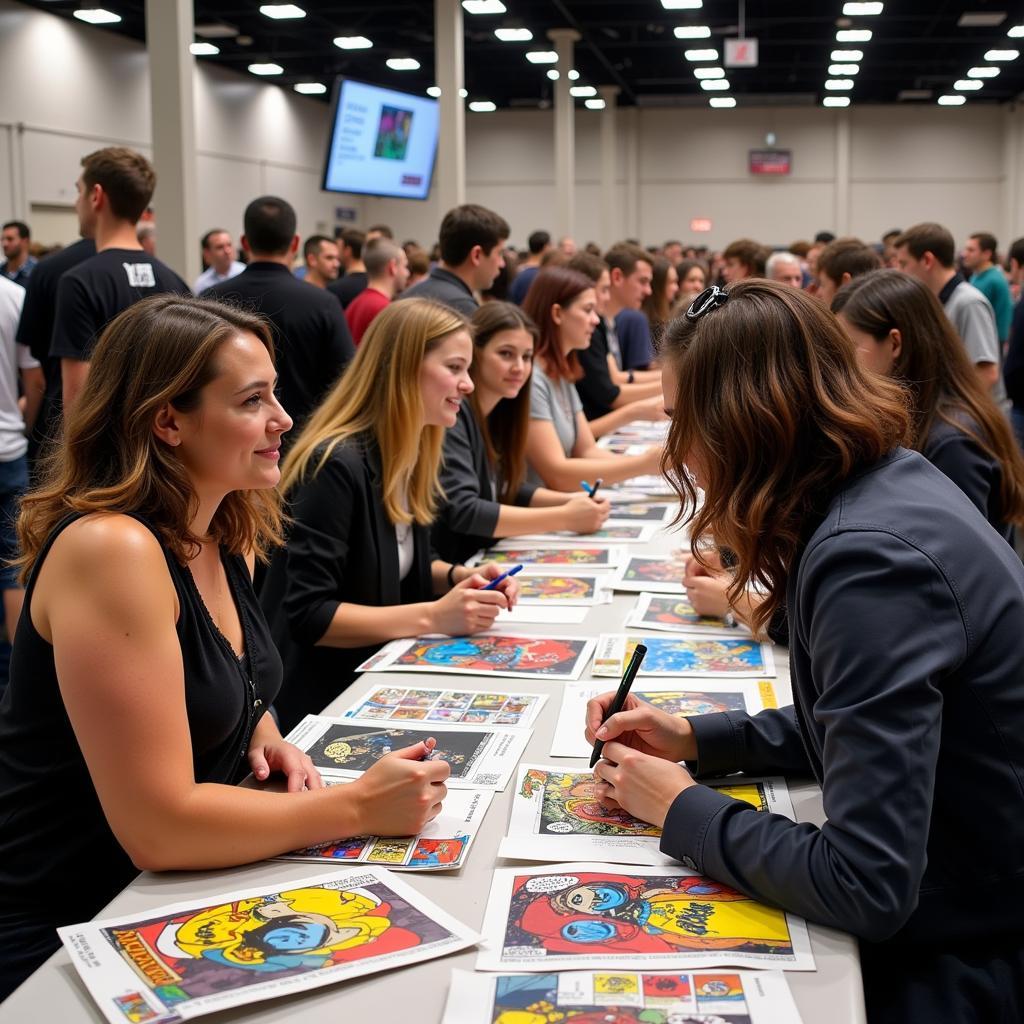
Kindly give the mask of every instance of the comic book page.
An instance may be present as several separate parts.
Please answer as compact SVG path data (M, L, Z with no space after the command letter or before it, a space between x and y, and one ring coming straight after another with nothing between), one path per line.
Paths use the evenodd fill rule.
M748 636L749 632L744 626L728 626L724 619L699 615L684 595L674 595L645 592L639 595L635 606L626 619L625 625L650 630L722 636Z
M625 559L625 549L615 545L603 546L585 544L559 546L553 545L525 545L517 543L511 547L492 548L478 554L468 561L467 565L478 565L490 562L511 566L521 563L528 568L559 568L590 571L617 569Z
M609 603L614 595L608 584L608 574L573 572L560 573L556 571L540 572L535 570L521 572L516 578L519 590L517 604L521 606L537 605L549 608L553 606L590 606Z
M496 725L514 727L532 727L548 698L546 694L499 691L477 691L459 688L443 688L415 685L411 686L378 686L343 712L342 717L378 721L401 722L410 721L456 725Z
M514 630L524 625L581 625L588 617L589 609L585 607L545 604L547 605L531 604L524 605L517 603L516 608L509 610L500 610L492 628L499 631Z
M660 676L706 678L770 677L776 674L771 644L759 643L750 637L642 636L619 634L602 634L598 640L592 676L621 676L638 642L642 642L648 649L638 674L642 676Z
M666 973L607 971L504 975L482 974L454 969L442 1024L803 1024L783 971L713 971Z
M595 542L636 543L647 543L653 538L657 529L657 524L625 521L619 522L616 516L605 522L604 527L578 538L589 544ZM494 545L493 551L498 551L519 548L523 542L547 542L556 541L569 542L579 536L571 531L556 531L542 534L527 534L501 540Z
M98 1007L111 1024L151 1021L168 1024L226 1008L244 1005L438 957L474 944L479 937L385 868L361 866L355 869L336 869L287 884L287 889L262 888L231 892L201 901L192 900L129 916L115 917L57 929L63 944Z
M638 592L684 595L684 590L682 582L685 570L684 562L679 558L671 556L646 556L630 555L627 560L620 562L618 571L611 579L611 586L615 591Z
M459 674L524 679L577 680L594 652L595 639L586 637L548 637L496 632L463 637L424 637L391 641L360 665L358 671L373 671Z
M635 818L620 808L611 808L603 805L597 795L597 783L591 770L572 770L546 765L520 765L507 834L498 850L501 857L551 862L562 860L599 860L612 864L671 865L679 862L660 852L661 829ZM714 788L758 810L783 814L795 820L793 807L783 778L737 778L714 783Z
M648 522L660 526L667 524L673 516L674 508L671 504L658 502L634 502L629 499L627 494L627 499L614 503L612 519L616 522Z
M487 791L452 789L445 797L441 813L416 836L398 837L360 836L322 844L283 855L276 859L350 865L361 863L382 865L394 870L423 871L457 870L463 866L492 799L492 793Z
M530 868L495 869L485 917L484 938L476 964L477 970L543 972L586 969L683 970L729 967L746 967L815 970L806 923L798 917L760 903L723 884L680 868L615 868L599 863L562 863Z
M632 695L678 717L689 717L733 710L755 714L765 709L779 707L774 683L768 680L663 679L652 677L633 685ZM591 748L584 736L586 704L591 699L614 688L614 683L583 682L565 686L550 754L555 757L590 758Z
M287 739L309 755L324 778L342 779L358 777L386 754L415 744L431 736L438 742L427 760L445 760L451 766L451 774L445 785L450 789L485 789L503 791L510 780L532 734L532 729L490 726L454 727L438 726L415 722L374 722L309 715L292 730Z

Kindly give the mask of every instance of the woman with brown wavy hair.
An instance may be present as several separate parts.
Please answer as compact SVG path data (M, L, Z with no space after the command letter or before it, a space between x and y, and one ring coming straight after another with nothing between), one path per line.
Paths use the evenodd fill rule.
M263 320L214 302L161 295L137 303L112 321L95 347L88 378L38 488L24 497L19 527L26 595L14 642L9 684L0 707L0 999L59 946L55 928L93 915L131 880L137 870L212 869L245 863L343 836L381 832L411 835L439 810L447 764L419 762L429 751L424 743L384 758L351 786L324 788L309 758L283 740L268 710L281 683L281 662L251 587L253 560L280 540L278 449L292 421L273 395L276 379L269 329ZM234 786L250 769L259 781L277 772L288 777L286 794Z
M664 464L681 497L696 560L709 542L736 555L734 592L756 581L767 595L752 617L761 626L781 604L788 610L793 707L754 715L734 711L679 720L634 699L602 726L612 693L588 704L587 735L610 740L596 769L602 797L663 828L662 849L683 863L759 900L858 935L870 1022L1024 1020L1024 964L1019 913L1024 897L1024 704L1020 647L1024 623L1024 566L951 480L905 444L912 432L901 387L863 369L833 316L803 292L767 281L743 281L727 292L710 288L671 326L663 350L666 398L674 416ZM699 777L728 772L813 775L821 786L827 822L821 827L756 812L694 780L683 759Z

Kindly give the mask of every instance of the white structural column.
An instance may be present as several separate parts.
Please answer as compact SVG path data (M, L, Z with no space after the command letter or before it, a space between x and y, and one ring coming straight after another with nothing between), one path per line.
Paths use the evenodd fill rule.
M1021 182L1021 112L1015 103L1005 108L1003 130L1003 177L1001 203L1002 213L1000 223L1005 226L1007 237L1005 246L1022 234L1021 215L1021 198L1020 194Z
M465 102L461 94L464 87L464 44L463 11L459 0L435 0L435 70L436 84L440 89L440 129L436 170L437 195L441 214L465 202L466 184Z
M557 233L563 236L572 236L574 232L575 214L575 153L574 100L570 93L572 83L568 75L574 64L574 44L581 37L576 30L568 28L551 29L547 34L554 44L558 55L557 69L559 73L555 89L554 123L555 147L555 222Z
M844 236L850 233L851 190L850 185L851 157L851 119L849 110L843 109L838 112L836 123L835 148L835 197L834 230L837 235Z
M622 134L623 142L626 148L626 218L623 233L628 237L643 238L640 222L640 163L639 158L640 136L640 110L637 106L625 107L621 114L625 129Z
M620 146L616 137L617 97L621 88L613 85L605 85L598 88L600 97L604 100L605 106L601 114L601 208L600 229L602 246L609 247L616 239L618 222L617 165L617 158Z
M146 31L151 83L151 109L154 164L158 178L155 205L159 256L190 283L200 271L198 216L198 180L196 160L193 76L194 61L189 48L193 40L193 0L146 0Z

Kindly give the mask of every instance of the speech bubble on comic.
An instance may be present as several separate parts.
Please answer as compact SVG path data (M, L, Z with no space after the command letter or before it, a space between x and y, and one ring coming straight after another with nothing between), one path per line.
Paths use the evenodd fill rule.
M539 876L531 878L525 885L527 891L533 893L557 892L579 884L579 878L575 876L561 875L553 876Z

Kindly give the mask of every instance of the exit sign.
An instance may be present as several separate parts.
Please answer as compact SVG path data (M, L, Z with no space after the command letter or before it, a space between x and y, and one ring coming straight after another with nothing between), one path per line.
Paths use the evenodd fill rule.
M758 40L751 38L728 38L724 40L725 46L725 56L724 63L726 67L758 67Z
M690 228L691 232L710 232L712 228L712 220L705 218L695 218L690 220Z

